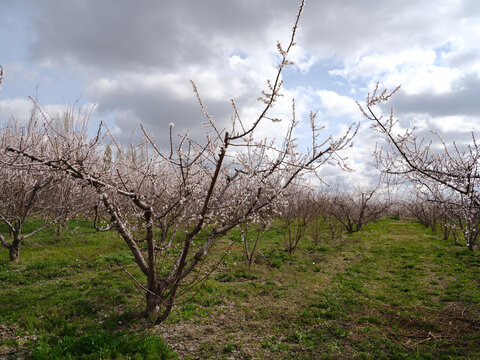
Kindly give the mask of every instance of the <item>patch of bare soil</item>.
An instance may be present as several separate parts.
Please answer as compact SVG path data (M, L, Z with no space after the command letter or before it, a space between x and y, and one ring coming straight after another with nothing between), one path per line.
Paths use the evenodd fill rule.
M161 324L155 327L155 332L160 336L162 336L167 343L179 356L181 360L187 356L194 359L203 359L206 353L212 359L222 358L233 359L255 359L255 354L262 351L261 344L269 335L267 332L269 327L263 322L252 319L248 316L233 303L216 307L214 311L219 316L210 316L208 323L195 323L190 321L172 324Z
M25 353L27 349L25 345L27 342L36 340L37 336L35 335L19 335L22 334L17 324L11 324L7 325L3 324L0 324L0 360L7 359L8 356L16 355L18 359L22 359L21 354Z
M400 342L407 348L412 350L423 343L432 342L442 343L442 346L447 346L454 345L459 346L471 344L474 342L480 343L480 309L476 308L468 309L462 307L454 303L441 310L436 311L425 309L416 309L412 312L419 314L418 316L406 316L398 314L389 314L381 316L386 320L387 331L395 341ZM394 329L389 326L391 324L395 324L399 327Z

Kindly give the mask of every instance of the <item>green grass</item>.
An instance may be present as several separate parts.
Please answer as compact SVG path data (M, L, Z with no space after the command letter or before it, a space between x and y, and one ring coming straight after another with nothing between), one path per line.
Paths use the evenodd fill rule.
M53 337L42 337L34 345L31 356L35 360L40 360L89 359L125 359L154 360L163 359L161 360L177 359L177 357L167 346L161 338L149 335L144 337L140 337L133 333L123 333L121 332L111 333L95 330L91 330L78 337L67 335L61 338Z
M441 238L411 220L385 219L333 242L326 232L323 241L314 243L307 235L293 256L284 251L282 229L278 224L264 234L252 266L248 267L243 260L242 247L237 231L230 238L218 241L207 260L207 264L218 266L194 296L184 296L165 323L153 327L143 316L144 296L122 269L126 269L140 280L144 280L126 247L115 233L96 233L87 222L71 222L59 239L50 231L45 231L28 240L21 250L21 261L17 264L8 263L8 251L0 249L0 358L69 359L131 359L176 358L163 340L184 359L346 359L480 359L480 256Z
M7 250L0 250L0 356L8 354L12 359L30 353L33 348L33 358L44 359L62 359L70 358L95 359L101 357L114 359L157 358L163 349L146 335L134 340L134 335L128 335L125 331L131 331L142 317L141 313L144 296L138 292L132 282L120 268L125 267L133 274L140 276L132 257L121 240L113 233L97 233L87 222L69 222L69 229L65 230L61 238L57 238L52 231L44 231L25 243L21 250L20 262L16 264L9 263ZM70 349L76 338L81 342L90 341L104 339L105 344L96 346L102 351L93 351L89 354L81 354ZM105 345L114 342L117 347L125 348L120 338L132 348L145 349L141 351L117 353Z

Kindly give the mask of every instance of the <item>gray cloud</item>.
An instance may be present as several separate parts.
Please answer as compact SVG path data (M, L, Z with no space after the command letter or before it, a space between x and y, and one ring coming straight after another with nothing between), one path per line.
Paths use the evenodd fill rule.
M480 79L474 75L467 75L457 89L451 92L439 94L424 93L411 95L401 91L395 95L391 103L394 105L396 113L400 116L413 113L428 114L433 117L459 115L476 116L480 116L480 108L478 104L478 95L480 92Z
M128 70L137 67L169 68L208 62L221 55L225 49L248 48L271 45L272 37L287 35L293 21L298 3L290 0L269 0L258 2L250 0L240 0L232 2L211 0L201 1L190 0L178 2L146 0L138 2L112 0L71 2L55 0L45 0L32 2L35 9L34 30L38 35L30 47L31 56L49 59L76 61L83 65ZM332 52L342 57L358 56L367 51L381 51L443 44L452 30L459 26L459 17L466 18L479 15L480 5L476 1L450 2L408 0L399 5L397 1L371 0L367 1L347 0L340 2L314 1L308 2L300 24L302 29L298 36L311 51L316 51L318 56L330 56Z
M127 142L130 137L131 130L141 122L149 132L155 136L157 142L164 145L168 144L169 134L169 123L175 123L174 134L178 133L183 134L188 130L198 141L205 135L205 130L201 123L207 121L193 93L184 99L178 99L167 90L154 92L140 88L134 90L116 89L103 95L96 111L98 116L107 115L111 113L122 113L116 120L116 125L123 130L118 136L122 142ZM232 111L229 101L208 101L208 108L219 123L225 123Z
M443 44L449 39L450 35L459 29L460 19L479 18L480 10L480 3L473 1L463 1L453 2L429 0L407 0L400 3L396 1L370 0L346 0L334 2L322 1L308 2L306 11L302 20L303 33L301 37L309 51L316 51L318 56L330 56L332 52L343 61L354 61L360 56L370 53L393 52L417 47L429 49Z
M203 116L192 90L186 97L172 91L163 83L153 87L145 84L149 75L173 75L175 83L170 85L190 88L189 79L198 80L194 72L212 74L212 84L204 80L200 90L209 109L219 123L225 124L231 113L230 98L234 97L239 106L259 96L260 92L256 84L255 75L232 70L228 57L234 52L246 56L260 48L267 54L275 49L275 42L268 38L270 33L266 29L288 17L288 22L284 23L284 33L289 33L298 4L285 1L277 6L272 6L272 2L255 2L248 0L225 2L212 0L175 2L150 0L138 2L110 0L102 1L87 0L73 3L55 0L32 2L35 11L32 22L36 36L29 45L29 56L31 60L42 60L60 69L66 66L76 66L86 85L87 94L98 103L97 115L106 117L110 113L122 113L116 119L116 125L123 129L122 136L126 137L137 121L141 121L165 143L169 121L176 124L175 130L181 132L189 129L194 133L201 133ZM139 77L145 80L130 82L128 88L117 84L105 91L97 83L98 79L129 81ZM227 92L222 100L208 96L219 83ZM230 94L228 89L236 87L234 83L240 83L244 88L242 93ZM250 100L245 97L246 90L251 95ZM270 48L265 49L266 42Z
M191 64L200 65L222 56L226 45L235 48L235 44L241 37L243 42L259 42L264 36L263 28L274 18L278 16L276 8L267 6L267 2L254 3L250 0L227 2L210 0L206 1L186 1L178 2L149 0L136 2L111 0L101 1L89 0L78 2L69 2L54 0L43 0L35 3L37 12L33 21L36 37L29 47L31 57L62 62L75 62L82 65L109 71L128 71L149 68L163 69L180 68Z

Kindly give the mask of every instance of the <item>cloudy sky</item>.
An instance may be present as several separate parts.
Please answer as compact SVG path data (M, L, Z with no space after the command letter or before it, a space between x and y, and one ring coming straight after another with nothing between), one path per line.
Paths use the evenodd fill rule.
M177 1L155 0L0 0L0 62L6 73L0 96L0 120L25 117L30 105L27 97L38 95L39 103L52 112L77 101L82 104L96 104L92 121L106 120L121 140L127 140L133 127L141 121L162 144L166 139L169 123L173 122L177 131L199 132L204 119L191 88L190 79L195 81L208 108L218 123L227 122L231 114L230 99L235 99L244 118L254 118L262 108L257 99L267 79L275 73L279 58L276 49L276 41L287 45L299 2L292 0L185 0ZM309 0L302 16L292 59L297 63L284 73L285 95L274 110L288 120L292 97L296 99L299 123L297 135L301 142L308 142L308 111L319 111L318 121L326 127L325 134L339 135L349 124L362 119L355 102L363 100L376 81L391 88L401 84L401 89L392 102L403 127L416 125L419 131L437 130L448 140L467 140L469 132L480 130L480 2L476 0ZM371 174L371 152L377 138L365 120L349 157L357 179L367 179ZM262 131L266 134L280 136L283 125L267 124ZM335 169L325 169L324 176L334 176L339 172Z

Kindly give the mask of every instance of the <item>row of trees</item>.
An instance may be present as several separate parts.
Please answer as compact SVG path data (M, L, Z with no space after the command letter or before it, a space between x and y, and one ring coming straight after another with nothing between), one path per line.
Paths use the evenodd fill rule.
M0 220L8 229L6 234L0 231L0 243L9 250L10 261L19 261L20 249L22 241L55 223L62 225L68 217L79 212L83 212L90 207L93 199L91 192L74 182L70 181L66 174L60 173L47 172L26 158L17 155L13 155L7 150L10 146L29 143L29 148L33 151L39 152L50 151L55 151L44 136L41 122L39 121L37 109L33 108L29 122L24 126L15 121L11 121L3 126L0 131ZM23 229L27 219L35 219L35 226L25 233ZM65 130L61 136L66 139L70 130ZM54 123L58 124L61 117L56 117ZM58 232L62 229L59 225ZM55 128L54 132L59 134Z
M479 170L480 148L472 131L470 144L460 145L455 142L447 144L438 133L433 132L431 141L417 135L415 129L407 129L399 133L398 122L394 115L393 107L388 116L383 116L377 108L390 100L399 87L391 92L379 90L378 83L373 92L368 94L365 106L359 106L362 113L372 124L374 129L384 137L385 142L377 148L375 155L377 167L385 174L392 175L403 181L407 181L410 188L417 192L417 198L422 200L411 209L421 222L435 229L440 218L444 225L444 232L447 236L450 230L457 239L457 234L461 233L466 242L469 249L473 250L478 241L480 220L480 174Z
M81 184L75 179L62 172L54 172L39 166L29 158L11 154L12 145L29 139L36 144L43 144L37 151L45 153L49 144L43 132L43 123L37 120L33 111L31 120L25 128L13 121L1 129L1 145L3 150L1 160L1 184L4 191L0 193L0 220L8 226L10 236L0 233L2 244L10 250L10 261L19 261L21 241L57 222L57 235L59 235L66 218L79 214L92 216L94 226L99 232L114 229L114 222L95 191L87 184ZM333 241L343 231L350 233L359 231L363 225L386 215L390 205L388 200L378 197L378 185L367 190L359 187L349 190L335 186L316 191L299 177L292 184L277 195L276 199L238 224L244 240L245 257L250 264L262 233L269 228L273 220L278 218L285 229L285 250L293 253L306 232L317 242L327 229ZM141 158L123 156L123 149L117 150L116 157L112 155L111 146L107 145L103 154L95 164L100 164L101 171L118 175L125 179L133 164L146 164L143 154ZM50 136L59 137L63 143L76 132L71 121L71 112L66 112L63 117L53 118L53 129ZM166 249L171 247L181 225L185 226L185 219L180 219L175 223L171 221L159 223L161 241L167 244ZM137 219L138 215L122 200L119 210L128 218ZM36 228L25 235L22 232L23 225L27 219L35 219ZM253 231L256 235L254 243L249 245L248 238ZM177 210L184 206L185 199L174 206Z
M452 236L457 246L460 240L464 240L469 250L473 251L478 242L480 233L480 208L474 206L472 202L466 202L462 197L455 193L449 192L449 197L444 196L440 197L438 193L433 193L426 188L425 191L416 193L417 198L403 204L409 215L414 217L426 227L430 227L432 231L440 232L445 240Z
M309 236L316 244L327 238L333 241L345 232L350 233L357 232L366 224L388 215L391 204L388 198L379 195L378 186L370 188L368 192L364 189L359 188L348 190L337 187L316 191L306 186L296 183L290 187L254 221L245 222L240 227L246 262L251 265L255 252L264 232L272 226L282 227L284 236L284 250L290 253L294 253L302 239Z

